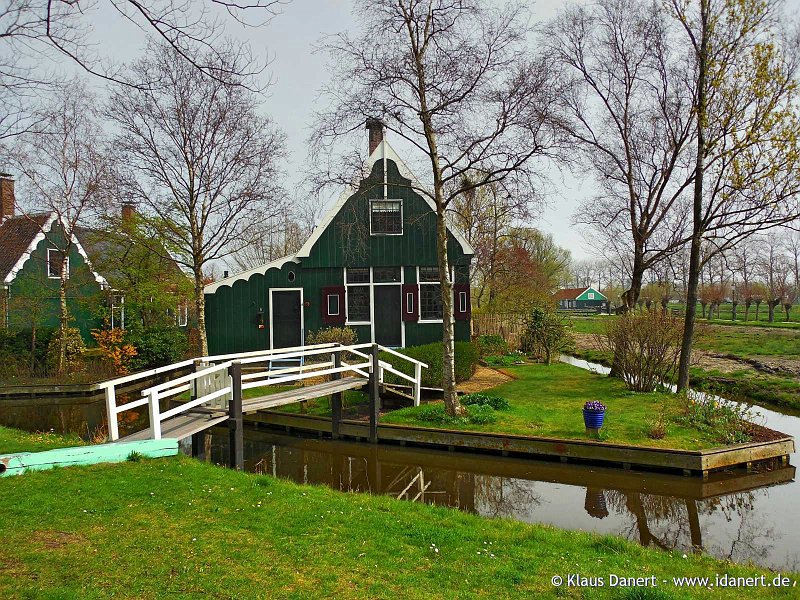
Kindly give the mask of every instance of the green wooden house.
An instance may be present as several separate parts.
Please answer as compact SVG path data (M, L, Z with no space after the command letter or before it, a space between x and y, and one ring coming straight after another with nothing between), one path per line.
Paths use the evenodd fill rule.
M67 246L64 242L64 229L54 214L46 213L16 217L13 213L5 215L0 224L0 325L17 329L56 328L59 324L59 291L62 262L62 253L59 249ZM106 280L93 270L91 263L82 245L76 240L71 247L67 263L67 307L84 340L91 340L90 331L102 324L97 316L99 307L105 300Z
M432 202L411 188L421 186L385 139L379 124L370 123L370 155L366 164L367 176L356 187L344 191L297 253L210 284L205 288L206 322L210 353L216 354L303 345L308 333L330 326L349 326L357 332L359 342L376 342L387 347L404 347L442 340L442 306L436 254L435 208ZM470 340L470 304L469 265L474 253L466 239L454 228L449 228L448 253L454 284L455 340Z
M559 309L589 310L594 309L603 312L607 312L609 305L607 297L597 290L591 287L583 287L579 288L572 288L562 289L555 293L555 298Z

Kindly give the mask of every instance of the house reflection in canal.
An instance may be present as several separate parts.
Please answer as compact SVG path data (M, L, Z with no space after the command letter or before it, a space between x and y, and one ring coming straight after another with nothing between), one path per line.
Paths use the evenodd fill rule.
M614 534L665 550L701 551L738 562L749 561L778 569L797 569L800 560L791 535L782 535L773 506L769 506L769 490L794 479L794 466L778 466L758 472L741 471L713 474L708 479L524 459L340 441L308 439L254 430L245 433L245 469L308 484L323 484L341 491L389 495L404 500L446 506L490 517L504 517L532 523L547 523L564 528ZM210 439L211 461L226 464L228 430L215 430Z

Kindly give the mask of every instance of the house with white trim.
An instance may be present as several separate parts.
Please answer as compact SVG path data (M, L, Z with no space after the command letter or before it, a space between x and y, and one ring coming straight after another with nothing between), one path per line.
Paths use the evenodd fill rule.
M436 211L432 199L418 191L423 187L384 137L382 124L376 120L368 123L370 145L365 177L342 193L297 253L206 285L206 326L211 354L301 346L310 333L329 326L348 326L356 331L359 342L375 342L388 347L401 347L442 341L442 302L436 251ZM455 340L470 340L470 301L469 266L475 251L455 227L448 225L448 257L454 289Z

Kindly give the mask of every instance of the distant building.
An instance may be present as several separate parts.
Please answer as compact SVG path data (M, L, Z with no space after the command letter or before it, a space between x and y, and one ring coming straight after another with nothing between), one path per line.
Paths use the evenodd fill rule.
M599 312L608 312L609 306L608 298L603 294L597 290L591 287L583 287L579 288L573 288L561 289L554 295L554 299L557 303L558 309L571 310L596 310Z

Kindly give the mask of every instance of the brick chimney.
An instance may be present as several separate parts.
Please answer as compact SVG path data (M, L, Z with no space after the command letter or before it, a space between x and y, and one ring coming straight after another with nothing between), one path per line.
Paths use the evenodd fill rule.
M0 223L8 217L14 216L15 212L15 182L12 175L7 173L0 173Z
M366 128L369 133L369 156L373 153L377 147L384 139L384 123L378 119L370 118L366 122Z
M136 212L134 205L130 203L126 202L122 206L121 216L124 223L128 223L135 216Z

